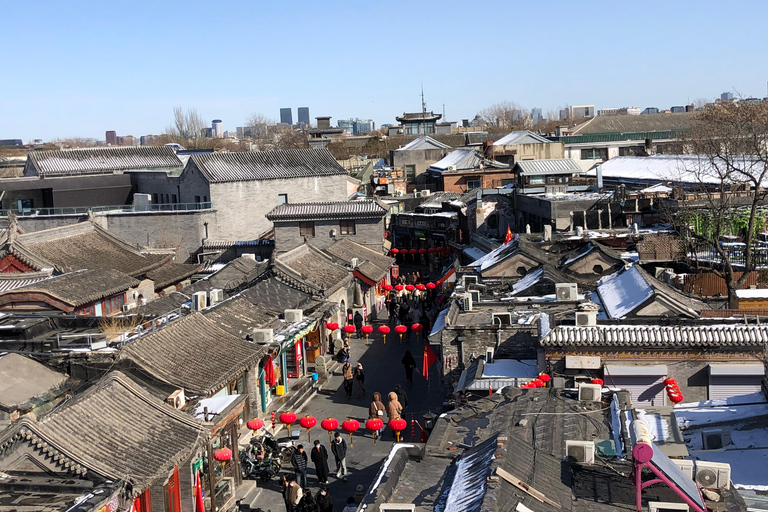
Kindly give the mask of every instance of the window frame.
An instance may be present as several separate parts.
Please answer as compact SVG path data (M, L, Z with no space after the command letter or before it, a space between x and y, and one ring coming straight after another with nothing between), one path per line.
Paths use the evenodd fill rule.
M284 204L288 204L288 194L286 193L279 193L278 196L278 205Z
M473 179L471 180L466 180L467 191L468 190L473 190L475 189L482 188L482 180L478 179ZM473 187L472 184L477 184Z
M351 236L356 235L356 223L354 219L339 220L339 233L342 235L347 235Z
M309 238L315 238L315 221L298 221L299 236ZM311 234L307 234L307 232L311 232Z

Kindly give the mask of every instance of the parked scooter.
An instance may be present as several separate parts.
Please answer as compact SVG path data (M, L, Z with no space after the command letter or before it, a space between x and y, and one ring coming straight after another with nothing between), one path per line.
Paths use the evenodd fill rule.
M271 434L267 431L263 430L261 435L252 437L248 448L249 456L257 457L260 455L266 459L280 459L285 464L290 461L295 451L295 443L292 439L288 439L279 441Z
M281 468L281 464L278 459L250 457L248 453L248 449L240 451L240 456L241 474L244 479L260 479L264 482L270 481L272 477L278 474Z

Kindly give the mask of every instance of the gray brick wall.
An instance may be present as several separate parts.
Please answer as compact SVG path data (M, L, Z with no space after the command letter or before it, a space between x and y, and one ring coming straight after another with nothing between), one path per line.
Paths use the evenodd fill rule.
M375 250L380 251L383 242L384 224L384 217L380 219L356 219L355 224L356 235L340 235L339 220L329 220L315 221L315 236L311 241L314 246L323 249L334 243L335 239L347 238ZM299 222L294 220L289 222L275 222L275 251L279 253L286 252L302 244L304 240L299 234ZM330 237L330 231L336 229L336 238Z

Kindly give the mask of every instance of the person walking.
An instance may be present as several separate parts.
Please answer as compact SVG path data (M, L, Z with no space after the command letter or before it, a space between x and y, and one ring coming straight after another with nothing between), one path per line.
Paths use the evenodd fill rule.
M286 482L287 482L284 494L284 498L288 512L299 512L299 505L303 496L303 492L300 486L291 475L286 477Z
M346 463L347 446L340 433L336 431L334 439L331 445L332 451L334 455L337 469L335 477L340 478L343 476L343 481L346 482L348 473Z
M419 308L417 306L413 311L413 323L416 324L420 323L422 314Z
M279 477L279 484L283 498L286 509L286 512L291 512L293 507L289 504L288 495L288 478L285 474Z
M356 336L358 339L362 338L362 334L361 330L364 320L362 314L358 311L357 311L354 316L354 323L356 330Z
M389 401L386 408L387 413L389 421L396 419L400 419L402 411L402 406L398 400L396 392L390 392L388 396Z
M364 385L365 379L365 373L363 368L362 363L358 362L354 374L355 380L357 384L361 391L360 397L365 396L366 392Z
M404 411L408 406L408 399L406 391L398 385L395 386L395 392L398 400L401 405L401 409Z
M386 408L381 399L381 396L379 392L375 392L373 395L373 399L370 405L369 410L369 419L379 419L383 421ZM381 433L381 429L377 433L380 437Z
M416 367L416 362L413 356L410 351L407 351L401 361L404 367L406 375L406 380L408 384L413 385L413 371Z
M319 440L314 440L314 446L311 453L311 459L315 467L319 484L328 484L329 467L328 464L328 454L326 449Z
M398 305L393 293L390 293L389 298L388 305L387 303L389 315L389 324L394 324L396 320L397 315L397 311Z
M355 501L354 497L348 497L347 502L346 506L342 509L342 512L356 512L357 508L357 505Z
M290 460L295 472L295 480L301 489L307 487L307 480L306 475L308 455L304 451L304 447L300 444ZM295 506L299 504L296 502Z
M335 356L335 342L333 333L330 333L328 337L328 352L331 356L331 357Z
M353 383L353 370L351 364L347 360L342 367L342 373L344 380L343 385L346 395L348 399L352 397Z
M312 494L310 489L307 488L303 490L303 496L300 502L298 509L302 512L318 512L318 506Z
M333 500L331 495L330 495L328 487L324 485L322 485L315 499L318 507L318 512L333 512Z
M409 316L409 307L404 300L399 306L398 317L399 322L398 325L407 325L408 320Z

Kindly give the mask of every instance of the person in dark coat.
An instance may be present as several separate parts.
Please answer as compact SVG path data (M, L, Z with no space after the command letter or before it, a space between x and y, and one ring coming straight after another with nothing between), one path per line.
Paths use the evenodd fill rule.
M394 392L395 392L403 410L407 409L408 403L408 398L406 393L404 389L401 388L398 383L395 388Z
M301 512L318 512L318 506L309 488L303 490L303 495L299 504L298 509Z
M408 325L408 322L410 310L409 306L404 302L400 304L398 315L400 324Z
M346 463L347 448L346 443L339 432L336 432L331 445L333 455L334 453L337 468L336 477L341 478L343 474L343 479L346 483L348 473Z
M329 467L328 464L328 454L326 449L319 440L314 440L314 446L311 453L311 459L315 467L318 480L320 484L328 484Z
M335 342L333 333L330 333L328 337L328 353L332 355L336 354L335 353Z
M320 489L316 497L316 502L318 506L318 512L333 512L333 500L330 494L327 486L323 485Z
M307 487L307 480L306 475L308 455L304 451L304 447L300 444L290 460L295 472L295 479L300 488L302 489Z
M413 384L413 371L416 367L416 362L413 356L410 351L407 351L401 361L404 367L406 375L406 380L408 384Z
M354 323L356 330L356 336L359 340L362 336L362 334L361 329L364 321L363 317L359 311L357 311L354 316Z

